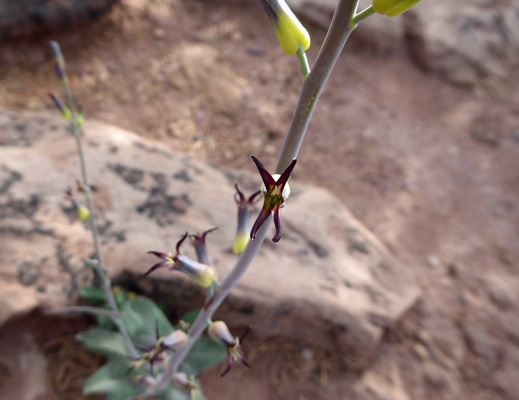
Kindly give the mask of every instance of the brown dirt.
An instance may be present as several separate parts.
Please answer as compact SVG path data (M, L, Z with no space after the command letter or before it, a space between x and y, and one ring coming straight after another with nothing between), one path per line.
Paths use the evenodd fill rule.
M361 40L354 33L317 107L293 177L329 188L403 261L404 272L414 277L423 289L423 301L388 338L385 345L401 363L415 365L403 373L407 390L413 399L429 398L417 378L420 362L411 356L422 331L430 331L434 343L445 341L446 330L431 325L451 326L459 337L463 323L473 317L486 327L491 323L477 311L491 308L484 284L486 276L517 277L519 222L519 124L517 80L510 83L510 92L496 95L474 89L460 89L420 70L409 61L402 43L381 46ZM18 109L52 109L46 93L59 91L46 45L50 38L58 39L62 46L76 97L85 109L88 117L108 121L140 134L166 142L175 150L231 167L255 170L248 155L255 154L266 166L273 166L288 126L301 83L297 60L281 53L259 2L223 1L203 2L126 0L103 20L71 32L14 41L0 48L0 106ZM348 391L349 373L330 380L322 377L337 370L330 357L323 357L332 368L324 375L322 365L313 369L313 379L303 374L297 358L314 352L296 348L271 351L260 360L261 350L252 349L255 368L220 381L212 375L206 376L210 398L287 399L341 399ZM457 366L465 398L487 392L497 396L493 383L479 381L471 368L472 353L461 339L451 342ZM311 29L313 44L308 55L312 62L325 33ZM219 393L234 392L231 398Z

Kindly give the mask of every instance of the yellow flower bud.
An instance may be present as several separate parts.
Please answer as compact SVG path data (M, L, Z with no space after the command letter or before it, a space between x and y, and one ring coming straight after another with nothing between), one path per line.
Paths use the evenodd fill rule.
M281 47L286 54L295 54L297 51L300 45L302 45L304 50L308 49L310 45L310 37L308 32L293 13L284 0L262 0L263 5L275 29L276 34Z
M195 275L187 275L195 282L203 287L207 287L212 286L213 282L217 280L217 277L215 271L212 267L206 265L203 271L202 271Z
M86 206L82 205L77 209L79 218L83 221L89 221L90 217L90 211Z
M243 252L249 241L249 233L247 232L241 232L237 234L234 242L233 249L234 254L240 254Z
M373 8L376 13L393 17L398 16L402 14L408 10L416 5L420 0L373 0Z

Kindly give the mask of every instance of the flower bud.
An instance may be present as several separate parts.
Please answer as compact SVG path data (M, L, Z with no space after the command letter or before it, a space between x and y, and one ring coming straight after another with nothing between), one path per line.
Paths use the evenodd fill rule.
M247 329L245 333L240 338L232 336L225 322L221 321L212 322L208 329L208 333L211 338L216 341L219 342L225 346L228 355L227 360L227 366L220 376L226 375L232 367L236 361L238 361L245 366L250 367L244 357L243 351L241 348L241 344L248 333L251 329Z
M178 372L174 374L172 381L174 386L182 390L189 390L193 388L193 383L188 377L186 373L182 372Z
M260 191L257 191L247 198L241 191L238 186L238 184L235 184L236 193L235 194L235 201L238 207L237 224L237 229L235 239L233 246L233 252L236 254L241 254L247 245L250 238L250 235L254 205L259 199Z
M146 276L158 268L167 267L171 270L178 270L185 273L190 278L198 284L204 287L210 287L218 279L215 271L211 266L195 261L180 253L180 247L184 241L188 236L188 232L177 242L176 249L177 254L169 253L165 253L150 251L149 253L153 254L163 260L162 261L152 266L144 275Z
M177 255L174 260L176 265L172 268L183 272L194 281L198 284L204 287L210 287L216 279L216 274L214 269L208 265L197 262L184 255Z
M420 0L373 0L373 8L376 13L393 17L398 16L409 10L411 8L415 6Z
M186 333L184 331L180 330L175 330L170 334L163 339L162 342L163 346L164 346L170 349L177 349L185 346L188 342L188 337Z
M90 211L87 206L81 205L80 205L77 210L78 212L78 216L81 220L86 222L89 221L90 217Z
M68 121L70 120L72 116L72 112L71 111L61 100L61 99L53 94L49 94L50 97L60 112L63 118Z
M190 235L192 245L194 246L197 257L198 262L212 266L213 265L210 259L209 254L206 243L206 238L207 234L219 229L216 227L194 235Z
M216 341L219 342L228 347L231 347L235 345L236 341L235 337L233 337L228 328L225 322L221 321L216 321L211 324L208 329L208 333L211 338Z
M156 384L156 380L154 377L141 375L138 375L133 377L133 380L136 382L142 383L147 388L153 388Z
M302 45L304 50L308 49L310 45L310 37L308 32L295 16L284 0L262 0L262 3L275 29L276 34L281 47L286 54L295 54L297 51L300 45Z

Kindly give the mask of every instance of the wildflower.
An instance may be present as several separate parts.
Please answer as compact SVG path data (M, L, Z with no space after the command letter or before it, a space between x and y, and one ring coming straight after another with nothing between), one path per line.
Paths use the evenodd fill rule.
M55 68L57 77L64 83L68 82L67 74L65 68L65 61L61 49L59 45L56 41L51 41L50 44L51 50L53 54L55 61Z
M411 8L415 6L421 0L373 0L373 8L375 12L380 14L389 16L391 17L398 16L409 10Z
M300 46L301 45L306 52L310 45L310 37L308 32L293 13L284 0L262 0L262 3L267 14L274 28L281 47L286 54L295 54Z
M70 109L63 103L61 99L53 94L49 94L49 96L52 100L54 103L56 107L60 112L63 118L68 121L72 118L72 113Z
M169 267L170 270L178 270L185 273L190 278L198 284L204 287L210 287L216 280L216 275L215 271L211 266L195 261L180 253L180 246L188 236L187 232L179 241L176 246L176 254L156 252L152 251L148 252L162 259L162 261L154 265L144 274L145 276L157 269L163 267Z
M252 158L256 165L264 183L261 189L264 199L264 203L261 211L252 228L250 235L251 239L255 239L256 233L272 213L276 230L276 233L272 239L273 242L278 242L281 238L283 231L283 226L280 218L279 211L290 194L290 188L287 182L294 167L297 160L293 159L289 165L281 175L277 174L272 176L253 155Z
M233 248L233 252L236 254L241 254L244 250L249 240L251 226L251 222L254 204L259 200L256 197L260 194L259 190L247 198L244 195L239 189L237 184L235 184L236 192L234 197L238 207L238 215L237 230Z
M209 326L208 331L209 336L214 340L223 344L226 348L228 356L226 369L224 371L220 376L226 375L233 366L235 361L237 361L250 368L250 365L245 361L243 352L240 343L242 343L249 331L249 328L240 338L236 337L233 337L224 321L215 321Z
M78 216L81 220L86 222L89 221L90 217L90 212L89 208L84 205L74 196L71 188L68 188L65 193L67 198L72 202L74 208L77 210Z
M214 231L218 229L217 227L204 231L203 233L195 235L190 235L191 240L196 252L198 262L212 266L213 265L210 259L205 241L205 238L207 234Z
M175 350L183 347L187 344L188 340L187 334L183 331L177 329L167 336L158 338L154 344L145 349L140 358L133 362L133 368L140 368L143 364L149 363L152 370L155 363L159 362L164 363L166 358L165 355L165 350Z

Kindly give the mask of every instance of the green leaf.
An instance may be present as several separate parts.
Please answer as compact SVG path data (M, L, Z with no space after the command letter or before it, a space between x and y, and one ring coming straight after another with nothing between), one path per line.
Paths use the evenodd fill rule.
M160 399L165 400L188 400L189 398L189 393L178 389L171 385L169 385L164 392L160 395Z
M227 353L224 347L220 344L209 338L201 338L194 346L190 353L186 362L185 372L189 375L197 375L201 372L206 370L218 364L227 358Z
M201 391L197 390L193 392L192 391L191 400L207 400L207 398L205 397Z
M127 354L122 337L120 333L102 329L93 329L85 332L81 332L76 335L76 339L82 343L84 347L91 351L99 352L108 357L115 355L119 355L126 356Z
M198 316L200 312L200 309L196 309L188 312L183 315L182 320L186 323L190 325L192 325Z
M195 381L195 385L197 389L191 392L191 400L207 400L202 391L201 384L199 380L199 379L196 378Z
M158 329L159 337L169 335L174 329L165 315L155 303L149 299L141 296L128 300L121 309L123 321L131 337L137 342L143 345L150 345L157 340L157 327Z
M114 298L118 307L121 308L125 302L129 300L129 292L125 289L118 287L117 288L113 290Z
M118 359L108 363L97 371L88 379L83 388L83 394L87 395L97 393L103 393L107 394L107 400L122 400L139 393L138 385L131 378L129 369L131 365L126 361Z
M98 288L91 286L84 286L80 288L80 295L86 300L92 302L100 302L104 303L105 301L105 294L103 289L102 288Z

